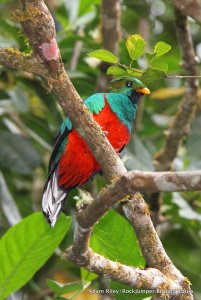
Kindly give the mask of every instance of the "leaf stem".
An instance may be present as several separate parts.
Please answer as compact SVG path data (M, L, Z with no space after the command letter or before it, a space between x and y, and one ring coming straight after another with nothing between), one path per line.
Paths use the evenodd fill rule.
M144 73L142 72L144 71L134 68L133 68L129 66L129 67L124 64L118 63L118 65L122 67L127 71L128 70L132 70L130 71L136 72L140 74Z

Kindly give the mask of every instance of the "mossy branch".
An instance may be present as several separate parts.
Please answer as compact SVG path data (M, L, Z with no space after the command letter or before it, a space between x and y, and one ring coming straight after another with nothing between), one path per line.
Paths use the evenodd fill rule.
M41 77L46 77L48 74L48 72L38 60L38 59L30 54L30 55L25 54L17 49L11 48L5 48L7 49L0 48L0 64L7 68L15 70L20 71L28 72L33 74L43 76Z

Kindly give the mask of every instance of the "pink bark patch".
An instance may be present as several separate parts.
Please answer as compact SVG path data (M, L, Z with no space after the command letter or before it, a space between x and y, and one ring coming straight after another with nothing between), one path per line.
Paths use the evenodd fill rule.
M48 43L49 42L41 44L39 47L42 51L42 53L45 59L48 60L57 60L59 56L59 52L56 40L55 38L51 38L53 39Z

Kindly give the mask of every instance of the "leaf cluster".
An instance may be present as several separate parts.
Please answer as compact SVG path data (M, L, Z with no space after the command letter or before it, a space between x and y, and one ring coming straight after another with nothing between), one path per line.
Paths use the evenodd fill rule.
M164 62L162 57L171 50L171 46L168 44L162 41L157 42L152 53L145 52L146 47L146 43L142 36L138 34L135 34L128 37L126 41L126 46L129 56L131 60L129 66L121 63L119 58L108 50L102 49L96 50L87 54L90 56L99 59L108 63L114 64L114 66L110 66L107 70L107 75L113 75L117 77L128 76L140 77L143 82L148 85L150 83L157 80L164 78L168 70L168 63ZM147 65L146 69L143 70L133 67L133 63L142 57L143 55L146 59Z

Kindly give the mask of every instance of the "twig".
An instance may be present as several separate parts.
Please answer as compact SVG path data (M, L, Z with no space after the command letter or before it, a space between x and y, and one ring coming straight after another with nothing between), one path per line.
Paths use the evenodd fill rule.
M166 75L165 78L168 79L179 79L188 78L192 78L196 79L197 78L201 78L201 76L196 75L198 76L183 75Z
M70 67L69 69L72 71L75 71L77 67L78 60L80 56L83 45L83 42L81 41L77 41L75 44L74 48L74 52L71 60Z
M72 71L75 71L77 67L79 57L80 57L81 52L83 45L83 41L79 40L77 41L76 42L74 48L73 54L71 60L69 69ZM79 37L83 36L83 30L82 28L77 30L79 31L77 33Z

